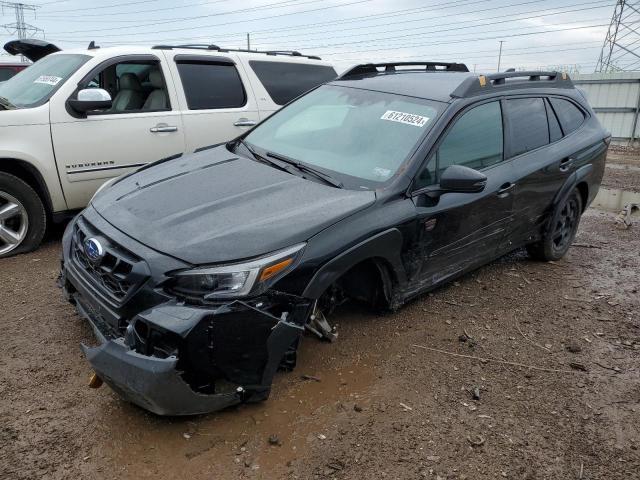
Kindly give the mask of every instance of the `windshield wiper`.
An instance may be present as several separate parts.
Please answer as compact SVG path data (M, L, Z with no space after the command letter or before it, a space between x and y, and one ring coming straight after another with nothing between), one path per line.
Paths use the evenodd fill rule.
M0 96L0 106L7 110L15 109L18 108L7 99L8 98L2 97Z
M247 151L254 157L254 159L258 161L274 167L278 169L294 175L286 166L274 161L259 154L251 147L248 143L241 139L237 143L244 146Z
M316 177L337 188L343 188L344 184L340 181L325 173L306 164L297 161L293 159L276 153L270 152L266 152L267 157L271 157L284 162L293 166L299 170L307 173L311 174Z

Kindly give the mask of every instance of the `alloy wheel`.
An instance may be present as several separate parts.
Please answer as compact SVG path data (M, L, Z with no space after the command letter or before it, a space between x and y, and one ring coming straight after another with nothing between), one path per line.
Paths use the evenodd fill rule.
M21 202L11 195L3 191L0 191L0 255L5 254L17 248L23 241L27 234L29 224L27 211Z
M567 249L572 241L576 230L580 214L578 208L578 203L575 197L571 197L564 205L556 222L552 236L553 246L556 251L563 251Z

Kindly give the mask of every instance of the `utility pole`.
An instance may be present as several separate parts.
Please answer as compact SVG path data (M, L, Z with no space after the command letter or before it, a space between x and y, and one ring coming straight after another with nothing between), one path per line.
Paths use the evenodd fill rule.
M503 44L506 41L499 41L500 44L499 49L498 63L497 67L497 71L499 74L501 65L501 60Z
M250 43L250 33L247 33L247 50L251 50Z
M37 32L45 32L41 29L25 22L24 17L24 10L35 12L38 7L40 6L36 5L14 2L4 1L0 1L0 5L2 8L2 13L4 14L5 9L13 10L15 14L15 23L0 25L0 27L4 27L9 33L17 35L19 39L25 39L29 37L33 37ZM22 62L26 62L24 56L21 56Z

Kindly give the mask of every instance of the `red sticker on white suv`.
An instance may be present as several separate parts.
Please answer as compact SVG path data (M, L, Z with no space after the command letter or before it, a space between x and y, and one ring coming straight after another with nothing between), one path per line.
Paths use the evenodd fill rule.
M384 120L392 121L418 127L422 127L429 121L429 117L413 114L403 112L393 111L386 111L380 118Z

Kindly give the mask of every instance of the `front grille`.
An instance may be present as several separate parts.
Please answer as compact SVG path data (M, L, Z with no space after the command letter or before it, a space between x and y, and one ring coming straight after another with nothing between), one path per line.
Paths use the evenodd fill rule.
M102 293L116 302L120 303L129 298L148 277L148 269L143 260L106 237L96 229L80 218L74 227L72 242L72 257L75 264L86 279L96 287ZM97 238L103 246L104 256L98 261L92 261L85 252L85 241L90 238Z

